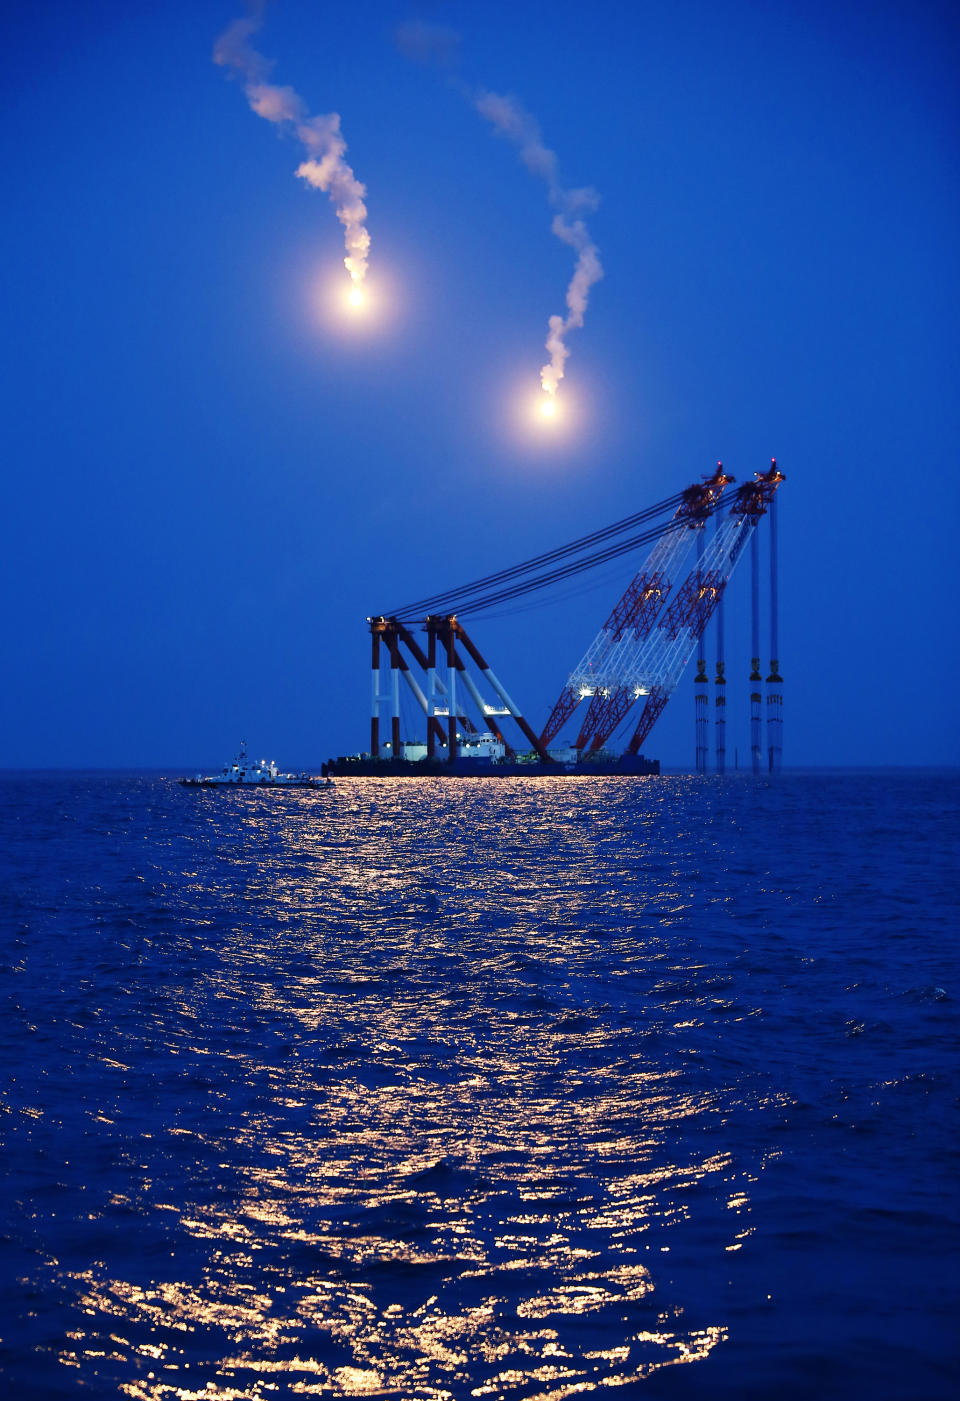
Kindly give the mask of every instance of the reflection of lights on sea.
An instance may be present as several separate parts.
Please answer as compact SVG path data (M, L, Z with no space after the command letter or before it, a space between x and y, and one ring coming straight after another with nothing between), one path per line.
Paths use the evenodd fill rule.
M244 838L244 864L210 859L168 893L176 912L210 908L219 922L191 950L190 972L157 1028L194 1077L176 1119L140 1144L144 1164L126 1194L82 1206L102 1212L103 1230L136 1214L148 1264L135 1270L121 1250L70 1276L79 1312L62 1350L63 1365L126 1377L121 1392L140 1401L197 1401L215 1364L224 1401L284 1387L301 1394L504 1397L626 1394L661 1367L701 1362L725 1338L725 1327L684 1317L683 1291L664 1280L669 1232L698 1216L700 1198L723 1202L730 1212L715 1249L738 1249L749 1233L750 1179L729 1153L678 1140L677 1125L716 1114L717 1098L688 1085L673 1065L658 1066L595 1007L575 1008L563 991L535 1036L522 1021L492 1015L498 997L537 998L546 972L557 989L573 957L607 960L589 891L596 855L588 836L560 821L570 802L564 792L519 810L516 832L528 843L566 832L554 891L528 893L523 918L500 933L509 955L536 952L535 973L520 959L462 987L455 973L487 955L486 935L469 924L476 893L444 875L396 861L384 843L397 826L418 832L405 804L375 778L336 790L336 824L311 794L280 807L248 804L216 820L211 840ZM474 834L501 840L478 797L430 792L416 811L417 821L447 821L466 810L460 855L475 875ZM687 971L666 930L616 945L616 967L639 968L651 957L680 977ZM527 926L547 898L572 921L564 947ZM651 892L665 912L682 912L693 898L682 875L663 873ZM678 1024L674 1001L650 1011L663 1025L701 1027L707 1009L696 987L688 996L691 1019ZM640 922L652 889L625 884L614 919ZM125 1028L124 1065L144 1054L139 1022ZM397 1280L423 1280L421 1292L399 1290ZM360 936L367 926L379 931L375 949ZM208 1018L213 997L229 1015ZM332 927L358 936L329 942Z

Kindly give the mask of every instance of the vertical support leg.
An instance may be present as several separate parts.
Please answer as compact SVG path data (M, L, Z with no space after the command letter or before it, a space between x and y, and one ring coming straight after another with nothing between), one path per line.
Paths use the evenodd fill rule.
M426 621L428 634L427 673L428 729L427 749L428 759L433 759L435 755L436 737L436 726L433 722L436 709L436 630L433 618L429 616Z
M751 595L752 647L750 682L750 739L752 772L757 776L760 772L762 729L762 675L760 671L759 616L759 555L757 526L754 522L751 533Z
M371 719L371 733L370 748L371 758L379 758L379 722L380 700L380 632L375 622L371 621L372 660Z
M400 718L400 691L399 687L400 671L400 663L399 650L395 637L391 637L391 676L392 698L391 756L395 760L401 759Z
M767 678L767 725L768 771L772 774L779 773L782 759L782 677L779 672L778 619L778 558L777 535L777 498L773 496L768 509L770 533L770 604L771 624L770 628L771 648L770 673Z
M457 741L456 734L457 726L456 665L454 617L447 619L446 644L448 671L448 764L454 764L457 756Z
M722 593L717 606L717 631L716 635L717 657L716 661L715 726L715 750L716 772L721 775L725 773L726 750L726 705L725 680L724 597ZM720 528L721 519L718 513L715 518L717 532Z
M698 671L695 677L696 746L696 773L703 774L707 773L708 739L708 690L709 680L705 668L705 659L701 658L698 662Z
M698 646L697 669L695 677L695 765L697 774L703 774L707 772L708 695L708 677L706 671L706 644L703 630L701 631ZM704 526L697 531L698 588L702 588L702 564L704 549Z

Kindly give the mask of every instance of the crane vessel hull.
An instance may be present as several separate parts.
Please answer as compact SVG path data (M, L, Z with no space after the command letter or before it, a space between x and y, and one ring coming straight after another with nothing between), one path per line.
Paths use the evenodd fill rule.
M424 759L379 759L364 755L342 756L328 761L322 768L323 776L434 777L474 777L497 778L546 776L550 777L611 775L618 776L655 776L660 774L660 760L627 754L622 756L571 764L531 761L489 760L458 757L452 764L444 758Z

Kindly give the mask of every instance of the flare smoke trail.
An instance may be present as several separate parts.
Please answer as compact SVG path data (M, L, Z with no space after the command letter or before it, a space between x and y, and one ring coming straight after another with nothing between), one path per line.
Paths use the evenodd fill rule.
M366 190L344 158L347 147L341 132L339 113L310 117L301 98L291 87L274 85L267 81L274 65L250 45L250 37L259 30L262 20L258 13L232 22L216 42L213 56L215 63L231 70L242 78L246 95L253 111L268 121L292 129L306 150L308 158L297 167L296 175L315 188L329 194L345 232L346 255L344 263L355 285L359 286L367 274L370 236L365 226L367 211L364 201Z
M538 123L515 98L481 90L472 96L476 108L493 126L496 131L517 147L520 159L530 172L546 183L550 202L557 210L552 221L552 232L577 253L575 270L566 292L567 316L553 315L549 318L546 345L551 358L541 371L541 386L550 397L555 396L570 352L565 340L570 331L583 325L590 288L604 275L597 248L593 242L582 215L597 208L599 197L593 188L566 189L559 183L557 154L544 144Z

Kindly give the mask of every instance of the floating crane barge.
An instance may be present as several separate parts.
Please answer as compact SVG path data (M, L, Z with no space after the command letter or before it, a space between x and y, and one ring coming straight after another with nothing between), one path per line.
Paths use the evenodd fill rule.
M754 632L751 676L753 770L759 771L760 719L757 566L757 525L773 504L782 476L774 459L769 469L737 488L720 463L712 475L668 499L574 542L464 586L367 619L371 638L370 752L329 761L323 773L397 775L659 774L659 762L639 752L697 651L697 770L706 771L707 703L704 634L748 541L752 543ZM540 733L533 729L465 629L461 617L503 605L646 546L653 548L570 675ZM778 770L782 745L782 680L775 655L768 679L768 745L770 772ZM425 718L426 740L401 738L401 679ZM721 773L725 748L724 669L721 632L718 645L717 756ZM639 720L620 754L608 748L636 701L644 700ZM771 643L776 651L776 535L771 528ZM578 710L581 718L572 743L552 747ZM529 749L517 751L503 729L517 728ZM390 716L389 740L385 738L380 721ZM708 540L707 523L713 517L716 529Z

